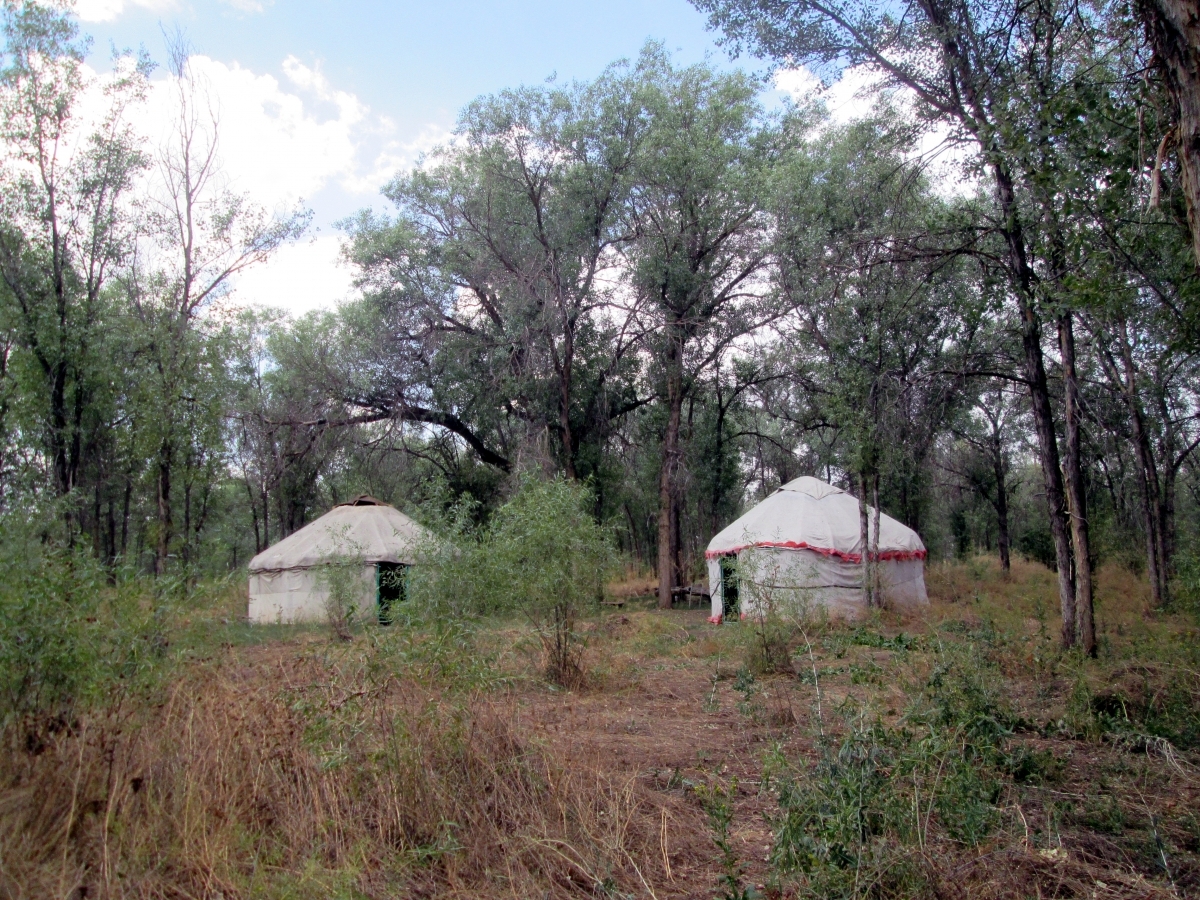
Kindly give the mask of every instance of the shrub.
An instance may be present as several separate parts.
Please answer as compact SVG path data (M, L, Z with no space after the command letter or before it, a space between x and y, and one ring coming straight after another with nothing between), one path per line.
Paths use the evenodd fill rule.
M80 707L142 685L150 673L162 663L169 625L169 610L144 581L123 573L109 573L86 553L41 540L34 525L9 516L0 528L0 724L28 718L32 741L46 728L54 729L69 724Z
M1200 619L1200 546L1192 545L1178 553L1175 560L1176 575L1171 586L1172 601L1174 605Z
M326 621L335 639L346 642L353 638L353 625L358 618L369 589L365 580L366 564L362 547L344 534L335 538L339 550L322 561L316 569L318 583L325 592L324 609Z
M1047 762L1020 751L1010 757L1006 742L1015 718L1000 701L998 673L974 652L945 653L941 664L935 669L899 725L894 728L860 710L848 708L841 732L816 735L817 759L812 766L776 760L779 809L772 863L782 875L796 877L807 895L834 898L860 895L864 885L875 885L879 896L914 896L931 891L935 874L927 869L927 847L942 840L977 847L1000 826L999 800L1004 787L1019 772L1029 779L1050 768Z
M469 509L457 507L447 519L441 542L423 557L431 561L413 580L413 600L446 622L499 612L516 612L526 616L536 630L543 653L544 672L552 682L565 686L576 686L582 678L582 639L576 627L580 614L597 606L614 556L609 532L591 518L591 492L578 484L564 480L542 481L525 480L515 495L495 513L485 528L474 527Z
M1177 748L1187 750L1200 746L1200 678L1190 666L1147 663L1127 665L1111 673L1104 688L1095 692L1081 679L1075 684L1062 726L1069 732L1093 739L1108 735L1131 747L1143 749L1157 742L1165 741Z

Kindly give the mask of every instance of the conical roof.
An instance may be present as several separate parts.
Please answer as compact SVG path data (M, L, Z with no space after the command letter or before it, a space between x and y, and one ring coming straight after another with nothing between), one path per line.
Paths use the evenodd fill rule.
M810 550L855 563L861 562L863 551L861 536L858 500L844 491L816 478L804 476L787 483L717 534L708 545L706 557L711 558L733 554L748 547L777 547ZM927 552L917 532L883 513L880 517L879 551L881 559L924 559ZM872 537L874 533L874 510L869 508L869 526Z
M412 564L421 545L429 539L429 532L402 512L367 495L362 495L347 503L336 506L327 513L255 556L249 564L249 571L276 571L311 567L341 557L359 558L368 563L386 562Z

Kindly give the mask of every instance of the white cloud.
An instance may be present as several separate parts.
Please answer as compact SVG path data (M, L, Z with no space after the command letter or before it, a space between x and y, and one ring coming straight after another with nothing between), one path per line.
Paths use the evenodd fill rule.
M238 302L282 308L296 315L318 308L330 308L354 295L351 270L340 260L340 240L336 235L324 234L281 248L267 262L240 275L234 283L233 299Z
M264 2L259 2L259 0L219 0L224 4L240 12L247 13L260 13L264 11L266 7L272 4L272 0L264 0Z
M835 124L842 125L868 117L875 108L881 77L863 65L844 69L838 80L826 87L805 67L801 67L779 71L775 76L775 87L799 102L821 99ZM923 159L934 189L946 196L966 196L975 192L977 182L964 176L964 163L970 158L970 149L951 142L951 131L946 125L937 125L923 132L909 152L909 159ZM902 109L912 110L914 96L902 94L894 95Z
M86 22L108 22L113 21L129 9L141 8L160 13L176 8L179 0L75 0L75 11L80 20ZM271 5L272 0L220 0L223 4L243 13L261 13L267 5Z
M217 150L223 185L271 212L283 213L320 194L316 218L324 225L376 200L378 189L400 170L414 166L424 151L452 137L447 128L433 123L405 136L392 120L375 112L353 93L335 88L320 69L290 56L283 61L281 78L198 55L191 58L192 73L217 120ZM337 234L327 233L281 249L269 262L240 276L235 286L236 301L273 304L296 312L334 304L353 294L350 271L339 264ZM147 100L126 113L153 154L171 138L178 113L178 92L172 76L162 71L153 79ZM98 122L108 104L103 88L113 75L93 76L79 108L81 133L87 133L87 121ZM152 173L146 187L152 191L156 179Z
M391 139L382 145L369 168L344 180L343 185L354 194L374 194L398 172L416 166L424 155L437 146L451 142L454 138L452 130L440 124L427 124L413 139L406 141ZM390 131L394 131L394 126L390 120L384 120L385 127Z
M232 190L248 192L254 200L271 209L288 207L332 185L361 202L368 201L397 170L415 165L420 153L450 136L447 128L428 124L412 138L401 139L394 121L373 111L353 93L335 88L321 71L289 56L281 65L285 80L196 54L191 60L192 73L205 88L218 121L218 151L222 168ZM138 125L157 147L169 135L177 99L171 77L156 77L148 104L140 111Z
M865 67L860 66L844 69L838 80L823 88L821 81L804 66L798 68L782 70L775 74L775 88L798 101L821 99L835 123L843 124L865 117L870 114L875 104L876 94L880 80L878 76Z
M155 12L164 12L176 6L176 0L76 0L75 11L80 20L86 22L104 22L113 21L128 8L137 7L148 9Z

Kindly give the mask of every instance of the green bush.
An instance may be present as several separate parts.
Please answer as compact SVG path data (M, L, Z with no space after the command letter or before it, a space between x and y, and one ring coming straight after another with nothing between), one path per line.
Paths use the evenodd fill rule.
M518 613L526 617L536 630L544 655L544 670L549 680L568 687L577 684L582 677L582 641L576 627L580 615L597 606L614 557L609 531L595 522L591 515L592 497L584 486L565 480L539 481L528 478L510 500L498 509L485 527L474 526L472 510L459 506L444 519L438 544L428 549L423 567L415 567L412 587L414 606L451 623L493 613Z
M1010 754L1007 740L1016 721L999 698L999 674L974 651L943 652L943 658L898 726L889 726L860 710L848 709L841 732L816 735L817 759L812 765L777 759L775 778L781 813L776 823L772 862L781 877L797 879L802 895L826 898L857 896L863 884L874 884L878 896L917 896L931 891L924 852L931 843L946 841L977 847L1001 825L1000 798L1006 784L1018 777L1037 779L1052 768L1049 762L1020 749Z
M168 623L163 606L137 577L115 577L83 550L72 550L41 539L34 526L9 516L0 527L0 723L27 718L39 728L67 725L80 709L100 699L110 700L124 691L140 688L163 660Z
M1182 610L1189 612L1200 621L1200 547L1194 545L1182 550L1175 557L1176 574L1171 586L1171 597L1173 605Z

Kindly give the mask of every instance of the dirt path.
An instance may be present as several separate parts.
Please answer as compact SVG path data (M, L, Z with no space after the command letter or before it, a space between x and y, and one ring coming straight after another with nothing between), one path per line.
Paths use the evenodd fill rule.
M793 758L807 749L802 737L808 712L795 680L781 677L755 681L748 691L737 689L738 660L668 656L641 661L639 674L626 684L576 692L529 690L516 695L522 723L530 735L549 744L561 757L579 759L607 771L628 773L659 791L674 793L690 807L703 807L696 788L718 781L728 786L736 777L737 791L732 803L731 842L743 866L746 881L763 888L772 831L767 818L778 811L769 791L761 791L764 753L772 744L782 745ZM722 870L708 817L701 812L665 831L665 846L676 896L713 896ZM703 634L704 616L698 613L677 614L689 632Z

